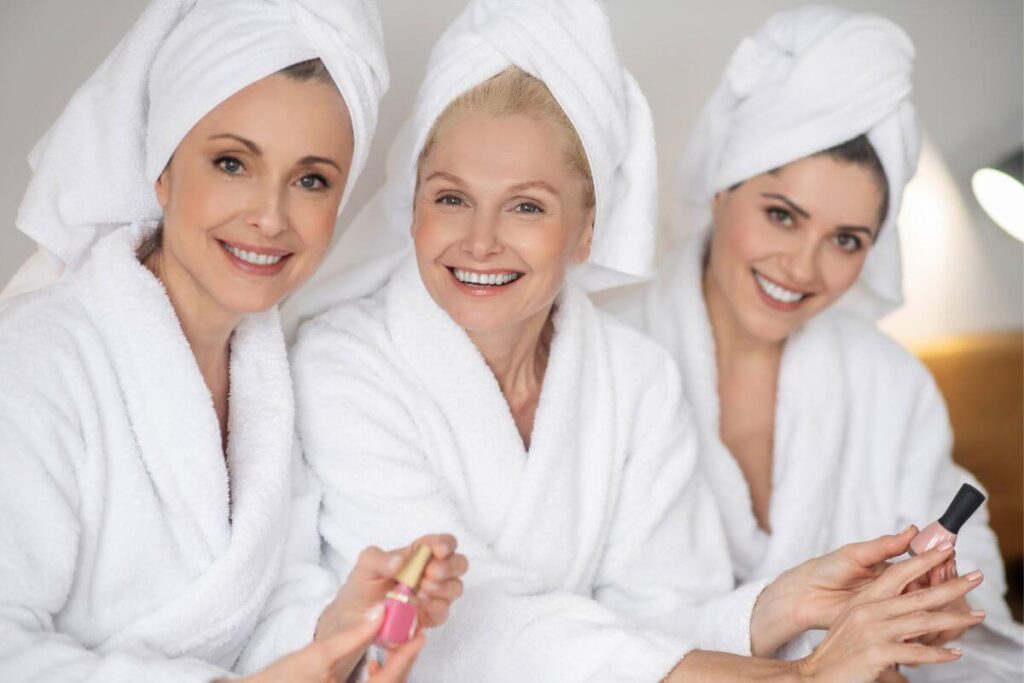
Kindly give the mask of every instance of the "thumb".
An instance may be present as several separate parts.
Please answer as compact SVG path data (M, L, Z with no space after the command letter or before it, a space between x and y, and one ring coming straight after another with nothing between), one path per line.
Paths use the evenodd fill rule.
M328 658L332 663L356 653L360 653L368 647L378 631L383 620L384 608L382 602L367 610L364 618L349 626L337 634L320 642Z
M918 532L917 526L911 525L898 534L892 535L884 535L869 541L849 544L844 547L844 554L858 565L864 568L871 568L890 559L897 557L907 552L911 542Z

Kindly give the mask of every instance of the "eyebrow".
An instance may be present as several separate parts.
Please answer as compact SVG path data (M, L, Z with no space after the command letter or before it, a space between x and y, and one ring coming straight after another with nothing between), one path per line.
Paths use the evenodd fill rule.
M255 142L246 138L230 133L224 133L210 136L209 140L220 139L230 139L238 142L245 146L253 153L257 155L262 155L262 150ZM329 158L313 155L308 155L299 160L298 165L302 166L306 166L320 163L332 166L341 173L340 165Z
M258 155L262 155L262 151L256 143L246 138L230 133L223 133L221 134L213 135L208 138L209 140L222 139L232 139L242 144L246 147L253 153Z
M782 202L789 206L794 211L804 218L810 218L810 214L804 209L787 197L781 194L775 193L762 193L763 197L777 200Z
M512 192L519 192L529 189L542 189L559 198L560 194L552 185L544 181L537 180L535 181L527 181L513 185L508 189ZM458 185L465 185L465 182L457 176L443 171L437 171L428 176L424 181L425 182L438 178L445 180Z
M762 197L774 199L781 201L787 205L794 211L805 218L810 218L810 214L805 210L787 197L777 193L762 193ZM841 225L837 226L840 230L850 232L861 232L866 233L869 238L874 239L874 233L869 227L858 225Z

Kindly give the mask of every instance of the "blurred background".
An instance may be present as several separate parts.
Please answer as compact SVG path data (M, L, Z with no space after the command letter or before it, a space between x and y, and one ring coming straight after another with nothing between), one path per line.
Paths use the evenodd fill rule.
M881 13L904 27L916 45L915 100L926 140L918 174L907 190L901 222L907 304L882 322L885 329L916 351L934 372L949 404L956 437L955 457L979 476L990 492L993 520L1011 575L1011 602L1020 620L1024 505L1024 246L987 216L971 191L973 173L1021 150L1024 125L1024 4L1020 0L844 0L832 3L853 10ZM0 213L0 283L5 283L33 249L30 241L14 229L15 212L30 175L25 156L80 84L95 69L145 7L145 0L3 0L0 9ZM669 207L674 167L690 130L737 43L773 13L802 3L779 0L719 0L714 3L650 0L606 0L620 54L650 100L658 141L662 207ZM464 5L464 0L379 0L393 85L382 103L380 124L369 162L340 225L367 200L384 179L384 160L389 144L411 107L433 42Z

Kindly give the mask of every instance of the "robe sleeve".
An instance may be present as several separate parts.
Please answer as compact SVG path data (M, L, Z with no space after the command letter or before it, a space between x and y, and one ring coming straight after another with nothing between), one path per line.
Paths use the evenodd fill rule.
M660 680L698 643L658 627L685 612L674 608L698 594L696 559L703 551L700 530L672 539L672 528L680 520L712 520L708 493L694 482L693 443L680 441L682 433L691 431L682 421L677 392L649 401L659 414L652 424L666 432L643 439L627 465L626 484L615 532L601 570L601 580L593 594L549 591L529 567L497 552L474 529L447 480L429 464L421 444L430 431L429 405L415 405L414 387L384 349L387 340L353 341L340 334L308 334L301 338L293 365L296 380L298 422L305 455L325 488L320 526L329 562L344 573L364 545L400 546L425 533L452 532L471 563L464 595L455 602L446 625L432 632L415 670L424 680L473 681L646 682ZM714 553L708 571L728 578L729 570ZM637 617L638 612L656 605L661 625ZM636 606L633 616L618 609L631 600Z
M252 636L236 665L236 671L245 674L261 670L277 659L304 647L312 642L319 617L336 593L336 582L332 573L321 565L321 544L317 524L321 498L319 485L302 458L301 451L296 443L292 464L292 499L289 537L280 582L270 596Z
M18 366L13 358L0 358L0 557L0 680L115 683L145 680L155 683L201 683L230 675L209 662L186 658L168 659L149 653L98 653L57 629L55 623L76 578L76 565L81 529L77 512L81 503L73 465L76 457L83 457L79 426L64 395L61 401L54 391L41 391L31 365Z
M902 444L906 456L902 464L898 493L899 507L899 527L912 523L923 527L941 516L962 484L968 483L984 491L973 475L953 462L951 457L953 437L944 400L930 375L918 366L919 376L914 384L916 389ZM972 608L986 611L986 621L964 636L965 660L979 657L978 665L988 668L994 680L1019 680L1023 672L1021 655L1024 636L1020 625L1013 621L1004 598L1006 591L1005 572L996 537L990 526L987 502L962 527L956 541L956 563L961 574L980 568L984 575L983 583L967 596Z

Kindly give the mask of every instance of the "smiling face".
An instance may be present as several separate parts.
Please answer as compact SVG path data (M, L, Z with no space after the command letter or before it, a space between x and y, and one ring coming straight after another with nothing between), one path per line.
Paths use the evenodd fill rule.
M512 330L548 317L571 263L582 263L588 257L595 211L587 205L587 184L567 161L560 132L549 121L520 114L500 115L468 111L449 120L420 164L412 230L420 274L433 300L467 331L481 333Z
M230 97L202 118L181 142L154 188L164 212L162 246L152 258L162 282L180 298L198 305L210 304L232 314L262 311L272 307L311 276L323 258L330 242L353 154L353 136L347 107L334 85L315 81L301 81L277 73L254 83Z
M704 280L705 293L713 319L728 318L749 337L771 343L783 341L795 328L831 304L849 289L860 275L867 253L879 229L884 190L870 168L818 154L798 160L775 171L750 178L737 187L718 193L713 201L713 232Z

